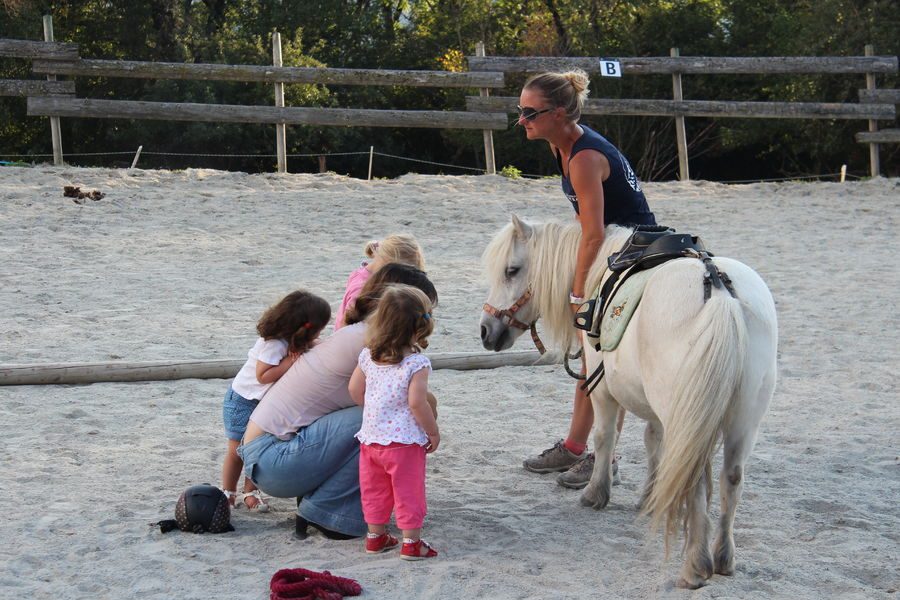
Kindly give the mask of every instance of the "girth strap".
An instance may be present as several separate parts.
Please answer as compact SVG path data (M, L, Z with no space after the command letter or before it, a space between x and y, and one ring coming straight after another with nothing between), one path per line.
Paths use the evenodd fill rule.
M605 368L602 360L597 368L590 376L585 379L584 383L580 386L582 390L586 391L586 395L590 395L592 393L604 376Z

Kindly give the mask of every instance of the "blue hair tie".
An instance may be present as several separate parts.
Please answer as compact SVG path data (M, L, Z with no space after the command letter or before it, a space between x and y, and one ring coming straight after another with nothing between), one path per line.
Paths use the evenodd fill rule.
M423 313L422 317L424 320L428 320L431 318L431 314L427 312L425 313Z

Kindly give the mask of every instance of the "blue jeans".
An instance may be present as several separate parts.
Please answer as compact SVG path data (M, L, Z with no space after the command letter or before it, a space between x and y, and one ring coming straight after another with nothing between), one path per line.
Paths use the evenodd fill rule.
M244 460L244 474L266 493L275 497L303 497L297 512L301 517L329 529L349 535L362 536L368 531L362 514L359 481L359 443L354 437L362 423L362 407L351 407L331 413L300 429L292 440L283 441L270 434L264 434L237 448L238 455Z
M230 440L240 441L245 433L251 415L260 401L244 398L230 387L225 395L223 403L223 419L226 437Z

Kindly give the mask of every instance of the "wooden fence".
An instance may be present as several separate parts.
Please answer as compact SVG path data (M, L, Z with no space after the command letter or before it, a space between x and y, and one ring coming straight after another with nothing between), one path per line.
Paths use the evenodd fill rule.
M28 116L49 116L53 125L60 117L141 119L276 124L276 153L280 172L286 171L286 150L284 126L293 125L441 128L474 129L489 131L508 128L508 119L506 113L485 111L480 114L464 111L404 110L292 107L284 107L283 85L292 83L367 86L422 86L446 88L469 88L485 90L504 87L504 74L497 72L465 72L287 67L281 66L280 35L273 34L273 66L143 62L115 60L93 60L79 58L77 45L52 43L52 22L46 42L0 39L0 56L32 59L32 70L53 80L59 75L72 76L230 81L275 84L275 107L256 106L84 99L75 98L73 82L0 81L0 95L27 96ZM54 163L63 164L61 145L55 125L54 130ZM490 172L494 172L493 152L485 158ZM51 22L45 17L45 27Z
M0 81L0 95L26 96L29 116L50 116L53 132L54 162L63 164L58 117L148 119L276 124L278 171L286 171L285 126L289 124L332 126L402 127L482 129L488 174L495 172L492 131L508 128L508 114L514 114L517 97L491 96L488 91L505 87L505 74L581 68L591 74L601 74L601 60L596 57L511 57L485 56L481 43L475 56L468 57L470 72L422 71L281 67L280 36L273 34L273 66L138 62L134 61L81 59L76 44L53 43L52 22L45 16L45 42L0 39L0 55L32 60L33 72L47 76L48 81ZM582 112L587 115L666 116L675 118L680 180L689 180L687 141L684 124L685 117L844 119L868 121L870 131L857 134L857 141L870 144L870 173L879 175L878 144L900 141L897 129L878 130L878 120L895 120L898 100L895 90L876 90L875 76L898 73L897 56L875 56L870 45L862 57L685 57L673 48L669 57L618 57L622 75L671 75L673 83L673 99L590 99ZM866 90L860 90L860 103L814 102L749 102L718 100L684 100L682 75L718 75L745 74L809 74L866 75ZM252 82L275 85L274 107L87 99L76 98L72 81L55 81L57 76L206 80ZM479 89L479 96L467 96L465 111L387 110L356 108L284 107L283 85L289 83L336 85L392 85Z
M670 57L635 57L617 58L622 75L671 75L673 80L673 100L621 99L588 99L582 114L593 115L669 116L675 118L680 180L689 180L687 140L684 130L684 117L827 119L869 120L869 131L856 135L858 141L870 143L870 172L873 177L880 174L877 143L900 141L900 131L894 129L877 131L877 120L895 120L898 98L894 90L875 90L876 74L896 74L899 70L897 56L875 56L871 46L866 46L866 56L856 57L688 57L679 55L678 49L672 48ZM866 75L867 89L860 92L860 103L790 102L758 102L683 100L682 75L715 75L752 74L766 75L787 74L823 74ZM545 71L562 71L579 68L593 75L603 75L601 58L593 57L508 57L468 56L469 68L475 72L533 73ZM514 112L517 101L515 97L471 97L467 98L467 109L477 112L499 111Z

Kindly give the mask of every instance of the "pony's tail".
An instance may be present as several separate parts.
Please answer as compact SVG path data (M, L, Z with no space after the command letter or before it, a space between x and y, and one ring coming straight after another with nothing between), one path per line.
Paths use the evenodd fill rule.
M704 474L708 475L707 504L711 496L712 483L709 478L712 458L717 448L720 432L742 373L747 337L746 326L739 301L721 290L709 299L698 315L692 335L694 341L679 370L669 413L663 422L663 435L660 459L651 493L642 511L652 516L652 527L657 530L665 520L666 555L669 550L669 540L675 536L680 525L686 526L688 500Z

